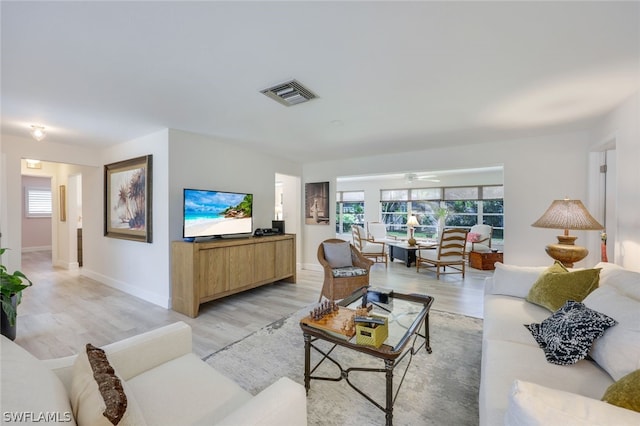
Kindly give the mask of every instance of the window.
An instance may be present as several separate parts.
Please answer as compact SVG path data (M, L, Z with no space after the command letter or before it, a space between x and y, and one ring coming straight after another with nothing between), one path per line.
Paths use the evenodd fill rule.
M51 217L52 215L52 196L50 188L41 188L25 187L25 215L30 218Z
M341 191L336 194L336 234L351 233L351 228L354 224L364 226L364 191Z
M477 224L486 224L494 226L493 240L502 240L504 228L503 185L486 186L452 187L382 190L380 191L382 221L387 225L387 232L403 237L407 234L406 224L409 216L415 215L421 225L416 227L414 235L418 238L437 238L438 222L438 212L444 208L449 212L444 226L468 228Z

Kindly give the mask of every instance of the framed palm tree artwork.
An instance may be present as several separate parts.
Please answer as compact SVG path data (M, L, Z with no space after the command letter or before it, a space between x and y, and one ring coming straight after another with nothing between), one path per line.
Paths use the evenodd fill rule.
M140 157L105 165L104 170L104 235L108 237L152 243L152 155Z

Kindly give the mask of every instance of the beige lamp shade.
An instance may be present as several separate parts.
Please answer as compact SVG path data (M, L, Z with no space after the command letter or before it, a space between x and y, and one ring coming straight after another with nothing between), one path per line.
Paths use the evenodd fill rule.
M419 226L419 223L416 217L417 216L411 215L407 223L407 226L412 227Z
M416 217L417 216L411 215L413 216L410 216L407 222L407 225L410 231L410 238L408 239L408 243L411 247L416 245L416 241L414 237L414 227L419 225L419 223Z
M532 224L533 227L557 229L563 229L565 234L557 236L558 244L551 244L546 247L546 251L549 256L559 261L568 267L572 267L574 262L580 261L586 257L588 253L587 249L574 244L577 237L569 235L569 230L601 230L605 228L594 218L591 215L580 200L562 199L564 200L554 200L551 205L547 210L537 221Z

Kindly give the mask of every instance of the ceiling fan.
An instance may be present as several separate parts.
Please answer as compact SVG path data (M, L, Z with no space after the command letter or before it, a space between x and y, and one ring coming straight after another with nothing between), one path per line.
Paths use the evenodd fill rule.
M434 175L419 175L415 173L407 173L405 176L406 180L410 183L417 181L436 182L440 182L440 180L438 179L434 179L438 176Z

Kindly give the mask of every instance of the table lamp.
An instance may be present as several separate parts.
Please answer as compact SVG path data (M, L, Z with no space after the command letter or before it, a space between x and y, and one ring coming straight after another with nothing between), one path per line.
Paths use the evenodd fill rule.
M543 215L531 225L534 227L560 229L564 229L564 235L557 236L558 244L550 244L546 246L545 250L548 255L554 259L560 261L565 267L573 267L574 262L577 262L585 258L588 254L588 250L584 247L578 246L574 244L577 237L569 235L569 230L601 230L605 228L595 219L590 214L580 200L571 200L566 198L562 200L554 200L551 205Z
M411 215L407 223L408 228L409 226L410 234L410 238L408 239L408 243L411 247L416 245L416 241L414 237L414 227L419 225L419 223L416 217L417 216Z

